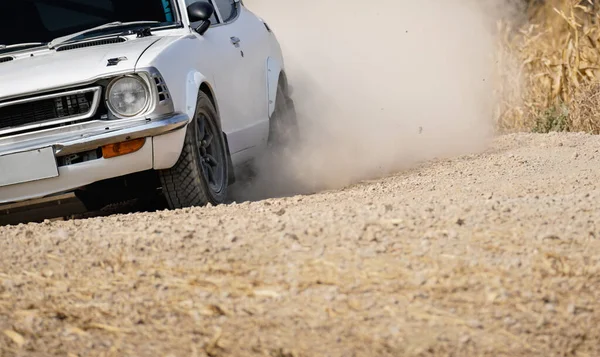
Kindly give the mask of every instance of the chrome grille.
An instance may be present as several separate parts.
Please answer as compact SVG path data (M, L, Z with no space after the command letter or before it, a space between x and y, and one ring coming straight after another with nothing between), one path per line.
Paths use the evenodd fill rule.
M164 80L160 75L154 73L153 78L157 89L158 99L159 97L159 102L163 102L169 99L170 99L170 94L168 89Z
M98 106L100 93L100 86L86 89L77 90L29 98L0 103L0 135L10 133L29 130L35 128L82 120L93 116Z

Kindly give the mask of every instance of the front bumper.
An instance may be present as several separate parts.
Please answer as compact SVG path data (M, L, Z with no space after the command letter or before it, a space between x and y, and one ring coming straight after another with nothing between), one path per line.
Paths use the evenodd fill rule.
M40 149L51 146L57 158L97 149L105 145L141 138L147 138L143 147L135 153L108 159L101 158L58 167L57 177L0 187L0 204L18 202L70 191L98 181L156 168L165 168L175 163L180 153L185 133L185 128L190 118L185 114L178 113L153 119L137 118L109 122L98 120L57 128L0 138L0 156L21 152Z

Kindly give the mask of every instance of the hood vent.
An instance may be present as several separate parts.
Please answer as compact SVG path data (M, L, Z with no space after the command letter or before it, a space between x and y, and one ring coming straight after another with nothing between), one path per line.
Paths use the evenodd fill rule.
M74 43L75 44L64 45L57 47L56 50L58 52L62 51L66 51L83 48L97 46L113 44L125 42L127 39L120 37L114 37L116 38L111 38L91 41Z
M14 60L14 58L12 57L0 57L0 63L8 62Z

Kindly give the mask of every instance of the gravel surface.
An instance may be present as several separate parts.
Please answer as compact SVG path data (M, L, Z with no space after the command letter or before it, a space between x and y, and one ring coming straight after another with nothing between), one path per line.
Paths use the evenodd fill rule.
M338 191L231 205L4 227L0 229L0 356L449 356L600 356L600 189L600 137L580 134L517 135L499 137L491 148L482 154L431 162L384 179L360 183Z

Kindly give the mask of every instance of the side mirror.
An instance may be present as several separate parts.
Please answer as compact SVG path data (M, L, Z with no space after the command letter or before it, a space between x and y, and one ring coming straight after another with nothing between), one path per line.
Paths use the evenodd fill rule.
M196 22L201 21L200 25L194 29L201 35L202 35L207 31L211 24L210 19L214 13L214 8L209 2L205 1L197 1L187 6L187 11L190 22Z

